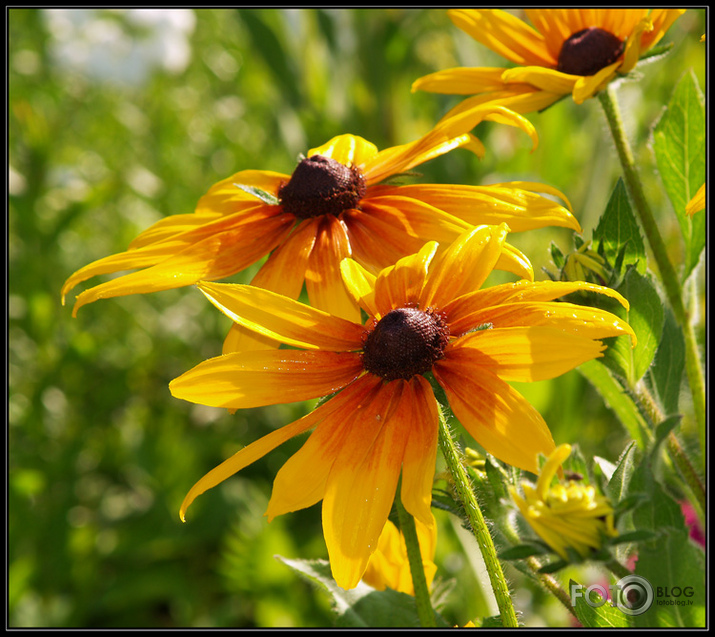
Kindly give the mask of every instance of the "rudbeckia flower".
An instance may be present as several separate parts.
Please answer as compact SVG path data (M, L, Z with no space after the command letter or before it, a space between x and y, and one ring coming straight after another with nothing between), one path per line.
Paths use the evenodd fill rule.
M526 113L542 110L569 94L578 105L592 97L616 78L630 72L641 57L659 41L685 9L524 9L533 27L506 11L495 9L452 9L448 13L454 24L475 39L518 66L509 69L488 67L447 69L423 77L414 82L412 89L447 94L474 95L446 114L446 119L474 106L488 102L496 102L519 113Z
M569 560L568 549L572 549L583 558L587 558L591 552L602 547L604 538L618 536L614 526L614 510L607 498L603 495L596 492L593 486L585 485L580 482L569 480L567 484L551 484L561 466L571 453L571 445L565 444L556 448L551 454L542 468L535 487L527 482L522 483L524 498L520 496L514 487L510 487L511 494L520 511L531 527L563 560Z
M505 225L475 227L438 254L436 241L427 243L418 253L403 258L375 276L350 258L340 264L347 289L367 316L366 322L350 321L255 286L201 282L198 286L210 301L237 324L292 348L232 353L204 361L169 384L173 396L198 404L231 409L247 408L331 396L312 412L246 446L198 481L187 494L180 511L182 519L193 500L292 437L314 428L304 445L278 471L266 514L269 519L322 502L323 529L335 581L346 589L358 585L390 511L401 473L401 499L406 510L423 524L432 526L431 489L435 470L439 407L425 374L431 373L444 390L454 415L485 449L504 462L536 472L538 453L549 454L555 446L543 417L506 381L535 381L554 377L600 355L606 346L598 339L634 333L626 323L606 311L553 300L578 290L592 290L628 303L616 291L583 282L517 282L479 289L500 259L508 230Z
M433 185L388 185L382 182L462 145L481 153L480 141L466 132L484 118L521 127L536 141L536 133L526 118L494 105L469 111L462 120L434 130L415 142L378 151L375 145L356 135L341 135L310 151L290 175L261 170L244 170L214 185L200 201L194 214L173 215L156 223L133 241L128 250L93 262L73 274L62 287L62 298L77 284L93 276L133 269L140 270L98 285L79 294L72 314L84 305L103 298L158 291L231 276L270 254L251 284L297 299L305 282L310 304L349 320L359 320L359 309L341 282L339 263L345 257L353 258L374 274L402 257L415 252L428 240L448 243L474 225L507 222L514 232L552 225L581 230L570 210L537 192L567 199L556 189L528 182L501 183L489 186ZM497 267L533 279L531 265L523 254L506 243ZM226 341L224 352L266 345L240 341L241 328L234 328Z
M376 550L371 556L362 580L377 590L384 590L388 588L414 596L414 587L404 537L400 530L388 519L379 537ZM427 525L416 519L415 524L427 587L431 587L437 568L434 559L436 544L436 524Z

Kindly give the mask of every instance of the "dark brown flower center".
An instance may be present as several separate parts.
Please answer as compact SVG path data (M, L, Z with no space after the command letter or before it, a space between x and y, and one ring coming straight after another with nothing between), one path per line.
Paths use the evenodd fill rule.
M449 339L449 329L443 317L430 308L424 311L411 307L405 307L390 311L376 323L375 327L366 337L363 350L363 365L366 370L387 380L403 379L408 380L417 374L421 374L430 370L435 362L443 357L443 353Z
M314 155L301 161L293 173L290 180L279 188L278 195L284 210L302 219L331 214L336 216L346 209L355 208L366 192L366 180L357 167L345 165L333 159L319 155Z
M591 27L575 33L564 42L559 56L557 70L567 74L586 76L593 75L603 68L615 62L624 51L624 42L609 32L599 28Z

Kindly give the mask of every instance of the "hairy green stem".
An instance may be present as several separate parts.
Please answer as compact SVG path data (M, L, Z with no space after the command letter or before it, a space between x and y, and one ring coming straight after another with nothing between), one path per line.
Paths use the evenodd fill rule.
M476 499L470 480L461 460L444 415L440 408L440 424L439 435L440 447L447 464L458 497L461 502L482 554L500 613L502 623L504 627L518 627L516 615L501 565L497 557L496 550L490 533Z
M614 89L610 87L598 93L598 95L614 140L618 156L623 169L624 178L646 237L656 262L665 291L676 318L683 331L686 345L686 370L693 399L693 406L698 427L701 450L705 458L705 388L703 372L695 333L683 300L683 291L677 274L668 256L666 247L645 194L642 182L638 173L633 154L625 132Z
M431 605L430 595L425 576L424 569L414 518L404 507L401 501L398 488L395 502L401 531L404 537L411 574L417 611L421 626L427 628L432 628L436 627L434 612Z

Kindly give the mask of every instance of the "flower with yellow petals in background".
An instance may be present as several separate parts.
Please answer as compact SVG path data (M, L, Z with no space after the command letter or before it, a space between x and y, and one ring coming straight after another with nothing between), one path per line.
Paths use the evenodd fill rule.
M614 511L608 499L597 492L593 486L570 480L566 484L558 483L552 487L552 481L563 463L571 453L571 446L566 443L556 448L549 456L540 473L535 487L526 482L522 483L524 498L519 495L514 487L510 487L510 493L522 514L536 534L564 560L570 560L568 549L573 549L581 558L585 558L602 547L604 538L618 536L614 523Z
M527 182L500 183L488 186L423 184L415 185L389 185L381 182L458 147L468 147L481 154L484 147L468 131L484 119L520 127L537 141L533 126L524 118L500 106L490 105L473 109L414 142L378 151L375 145L356 135L341 135L309 151L291 175L261 170L245 170L215 184L199 202L194 214L173 215L158 222L134 239L128 250L96 261L75 272L62 287L62 300L79 283L94 276L134 269L140 270L92 287L78 295L73 312L98 299L163 290L229 277L270 254L251 284L296 299L305 283L311 304L342 318L359 321L360 310L343 285L340 275L340 261L349 256L374 274L432 240L447 244L473 225L507 223L514 232L552 225L581 230L570 210L538 192L560 198L569 206L563 194L549 186ZM528 258L507 243L496 267L533 280L533 272ZM267 343L259 337L248 337L243 329L235 325L225 341L224 352L261 348Z
M584 282L517 282L479 289L500 260L508 230L505 224L473 228L439 253L436 241L374 275L351 258L340 263L346 288L368 319L354 322L255 286L201 282L198 287L214 305L240 326L292 349L271 349L227 354L204 361L169 384L173 396L198 404L231 409L248 408L331 396L312 412L246 446L196 482L181 505L181 519L194 499L293 437L314 428L304 445L278 471L266 514L269 519L322 502L323 529L335 581L345 589L358 585L388 517L401 475L400 499L408 513L427 526L434 524L430 508L439 424L439 407L425 374L431 373L444 391L453 413L482 447L503 461L536 473L538 453L549 454L555 446L542 416L507 382L551 379L601 355L606 346L598 339L635 333L626 322L603 310L553 300L579 290L591 290L627 303L616 291Z
M369 559L367 567L363 576L363 581L377 590L384 590L388 588L414 596L414 589L404 536L392 522L388 519L380 535L376 549ZM436 524L427 525L416 519L415 523L417 535L427 587L430 588L437 569L434 559L436 547Z
M570 94L578 105L592 97L615 79L632 71L640 57L654 47L685 9L524 9L533 27L510 13L497 9L455 9L447 11L454 24L476 40L515 64L515 68L461 67L439 71L420 78L413 83L412 89L447 94L472 95L448 113L443 121L477 105L493 101L522 114L541 110Z
M685 210L687 215L692 216L705 208L705 182L699 189L693 197L688 203Z

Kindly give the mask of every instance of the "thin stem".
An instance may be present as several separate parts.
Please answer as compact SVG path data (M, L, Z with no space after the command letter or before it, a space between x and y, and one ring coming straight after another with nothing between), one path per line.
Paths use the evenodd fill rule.
M465 468L462 464L455 444L452 438L444 415L440 408L440 426L439 433L440 447L450 472L457 495L463 506L468 520L479 545L487 570L500 613L502 624L506 627L518 627L516 615L501 565L498 559L492 538L478 504Z
M437 627L425 575L414 518L404 507L400 498L398 490L395 502L401 531L404 536L413 584L416 607L421 626L427 628Z
M642 182L639 176L632 151L626 135L615 94L614 89L610 87L598 94L615 143L618 156L623 169L624 178L646 237L656 262L665 291L677 321L683 330L686 344L686 370L692 395L695 415L698 427L701 449L704 458L705 444L705 387L700 355L693 327L683 300L683 291L676 272L668 256L666 247L645 194Z
M633 574L626 567L616 560L614 559L604 563L607 567L617 578L621 579L627 576Z
M567 592L563 589L558 581L550 574L538 572L541 567L540 562L533 556L526 559L527 565L547 590L554 595L559 602L575 617L577 617L574 608L571 603L571 600Z

